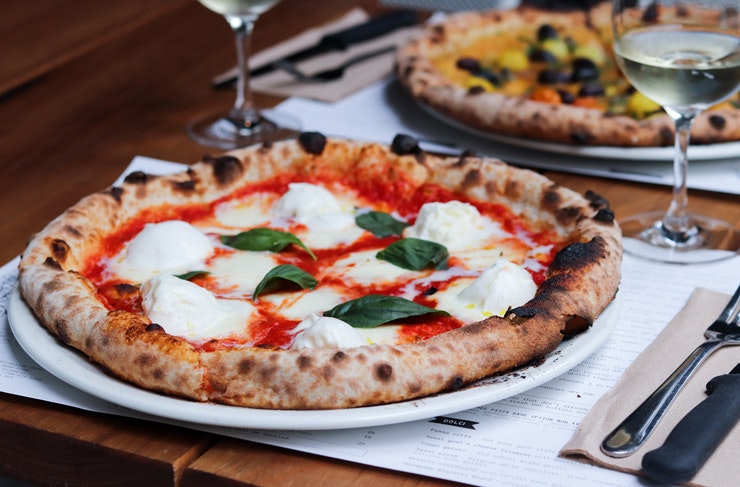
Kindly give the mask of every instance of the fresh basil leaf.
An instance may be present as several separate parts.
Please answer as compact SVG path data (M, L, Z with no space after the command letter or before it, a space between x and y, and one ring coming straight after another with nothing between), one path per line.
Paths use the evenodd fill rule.
M370 211L356 216L355 221L359 227L369 231L376 237L381 238L392 236L401 236L403 231L409 224L395 219L390 214L377 211Z
M377 258L388 262L402 268L406 269L419 271L429 267L436 269L447 269L448 266L447 261L449 254L446 247L438 243L426 240L415 238L405 238L395 242L376 254Z
M290 233L266 228L254 228L233 236L221 236L220 241L228 246L242 250L280 252L289 245L293 244L297 245L303 249L316 261L316 257L313 252L294 235Z
M253 299L256 301L259 294L272 291L283 286L283 285L292 283L297 285L304 289L314 289L318 282L312 275L296 266L288 264L279 265L272 269L267 273L256 287L253 294Z
M173 276L184 280L189 280L195 277L202 276L210 274L208 271L198 270L196 271L192 271L182 274L177 275Z
M324 316L337 318L357 328L370 328L401 319L429 314L438 314L449 316L448 312L427 307L403 298L384 295L372 294L340 304L325 312Z

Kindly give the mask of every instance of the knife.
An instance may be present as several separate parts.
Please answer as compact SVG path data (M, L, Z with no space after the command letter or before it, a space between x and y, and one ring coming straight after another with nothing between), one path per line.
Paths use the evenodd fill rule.
M418 14L410 10L395 10L377 16L364 23L336 32L323 36L318 43L313 46L303 49L287 56L251 70L250 77L255 77L274 71L278 62L295 63L331 51L344 51L351 45L375 38L400 28L417 24L419 20ZM233 83L236 79L235 69L213 78L213 87L223 87Z
M669 434L662 446L644 455L642 462L642 470L650 479L664 483L677 483L687 481L693 477L740 418L740 363L728 374L715 377L707 383L706 390L709 396L687 413Z

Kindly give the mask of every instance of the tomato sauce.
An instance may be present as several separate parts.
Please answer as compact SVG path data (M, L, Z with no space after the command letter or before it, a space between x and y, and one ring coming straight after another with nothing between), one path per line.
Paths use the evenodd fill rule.
M106 261L121 252L127 242L134 238L147 224L176 219L186 221L194 225L208 226L217 223L216 210L222 204L242 200L259 193L283 194L291 182L308 182L351 193L361 205L380 211L398 214L411 223L424 203L458 200L471 203L483 214L498 222L502 229L514 235L523 235L537 246L546 246L552 244L552 236L547 232L534 232L527 230L524 221L501 204L472 201L447 189L434 185L415 186L401 177L390 175L381 186L371 182L376 178L355 174L342 179L316 175L304 178L279 176L263 182L248 185L228 196L206 205L176 207L168 205L144 211L135 218L121 225L119 230L103 239L96 254L85 265L83 272L97 287L99 300L110 309L121 309L143 315L140 293L136 287L140 283L125 283L118 280L110 280ZM340 287L348 299L371 294L398 296L408 291L406 282L383 282L362 286L348 284L325 271L337 261L354 252L385 248L400 237L377 238L367 232L351 244L327 249L312 249L316 259L298 245L290 245L275 256L279 262L295 265L313 276L320 276L318 287L331 285ZM293 341L292 331L299 321L285 319L271 310L268 305L253 303L258 309L259 318L245 324L249 337L211 340L196 346L203 350L218 350L245 344L248 339L250 346L287 347ZM430 314L404 320L397 332L401 342L406 343L422 340L462 326L462 322L455 318L438 314ZM434 293L450 286L448 280L417 285L413 300L419 304L430 307L435 307ZM232 291L207 274L195 276L190 280L217 295L224 296ZM546 279L546 270L558 249L553 246L552 250L536 257L543 269L530 272L538 286ZM214 255L210 257L206 265L221 257L240 251L216 245ZM454 257L449 260L450 265L459 264ZM291 231L306 227L296 225Z

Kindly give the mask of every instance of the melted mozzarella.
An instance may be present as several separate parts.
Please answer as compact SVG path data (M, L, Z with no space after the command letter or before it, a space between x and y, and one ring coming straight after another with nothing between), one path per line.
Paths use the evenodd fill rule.
M300 323L294 330L298 333L291 347L293 349L316 348L349 348L369 345L367 339L350 325L338 319L330 317L321 317L315 314L312 314Z
M355 224L354 207L351 203L344 203L328 190L320 186L308 183L291 183L288 190L275 204L272 209L273 214L286 222L286 226L290 221L304 224L307 230L295 232L297 236L308 246L312 248L328 248L352 243L365 232ZM281 227L280 221L273 222Z
M123 250L120 254L113 259L112 266L114 271L121 277L137 282L141 282L161 273L176 274L203 268L205 259L213 253L213 244L207 236L186 222L177 220L173 220L155 224L147 224L144 228Z
M195 340L205 340L225 337L244 331L248 318L254 311L254 307L249 303L242 301L220 300L204 288L185 280L164 273L149 280L142 285L142 305L145 312L152 322L159 324L169 334Z
M328 310L347 300L347 298L340 292L329 287L320 287L310 292L286 295L285 293L268 294L260 296L260 300L268 300L281 306L280 312L286 319L301 320L312 314L320 314L324 311Z
M273 207L273 213L280 217L294 220L300 223L306 224L313 218L326 213L341 212L342 208L339 202L330 191L320 186L308 183L291 183L288 190L276 203Z
M251 228L265 226L269 223L269 209L274 199L270 195L259 193L245 200L224 204L219 206L216 211L216 217L217 221L224 225L237 228Z
M267 273L278 264L273 253L267 252L236 252L232 253L217 257L209 264L209 270L216 279L222 289L227 289L236 294L251 295Z
M407 270L385 261L377 259L376 255L379 251L376 249L357 252L342 259L337 260L328 270L328 274L332 276L341 276L363 286L367 286L376 283L385 283L389 281L397 281L401 282L416 277L421 276L420 272Z
M534 297L537 287L532 278L530 273L521 267L501 258L491 267L485 270L479 277L472 281L462 279L455 282L446 289L434 295L438 303L437 308L446 310L456 317L468 323L480 320L490 316L503 316L509 307L514 307L522 305Z
M414 224L404 230L404 237L413 237L436 242L445 246L450 250L456 250L470 248L476 245L481 239L485 230L484 219L473 205L456 201L451 201L444 203L436 202L424 204L421 208Z

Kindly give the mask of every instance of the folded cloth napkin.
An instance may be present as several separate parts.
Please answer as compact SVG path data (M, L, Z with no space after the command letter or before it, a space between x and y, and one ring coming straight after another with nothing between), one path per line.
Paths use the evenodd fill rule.
M394 61L394 52L390 51L370 58L349 67L342 78L331 81L299 81L289 73L279 70L250 79L251 89L256 92L288 97L295 96L331 102L337 101L367 86L391 73ZM251 56L249 65L253 68L261 66L318 43L323 35L341 30L367 21L370 17L363 9L355 8L335 21L316 28L310 29L270 48L261 51ZM409 39L418 28L412 27L395 30L382 36L363 42L352 45L344 51L333 51L296 63L296 67L302 72L309 75L338 66L344 62L357 56L384 48L397 46Z
M713 321L729 300L729 296L704 289L698 289L693 292L685 306L647 348L637 358L624 373L617 385L603 396L580 424L574 436L563 448L560 453L562 457L585 462L612 469L640 475L642 457L646 453L662 445L667 435L681 418L706 397L705 391L707 382L716 376L728 373L740 360L740 347L722 347L708 357L685 386L668 410L665 416L642 447L630 456L623 458L613 458L601 453L600 445L604 438L670 375L675 369L704 339L703 332ZM740 462L737 457L740 447L740 425L736 425L693 479L688 485L717 487L726 486L737 486L740 478Z

